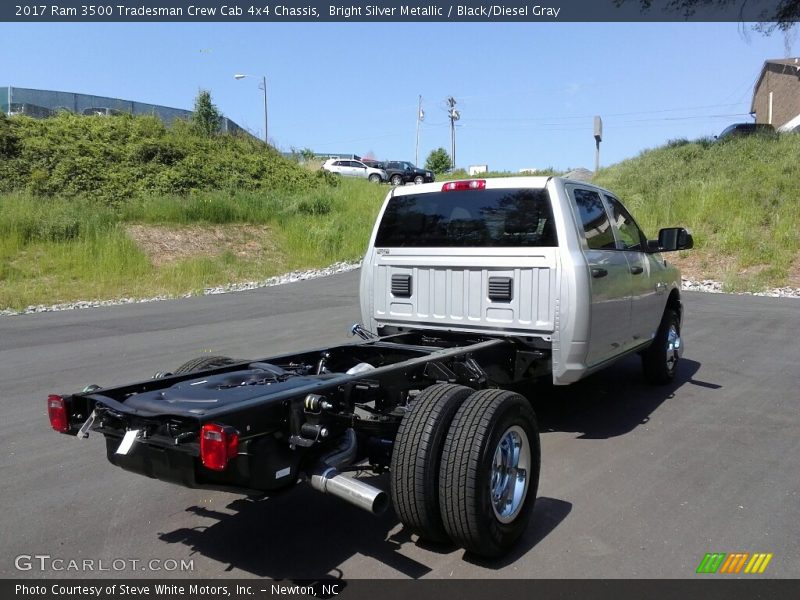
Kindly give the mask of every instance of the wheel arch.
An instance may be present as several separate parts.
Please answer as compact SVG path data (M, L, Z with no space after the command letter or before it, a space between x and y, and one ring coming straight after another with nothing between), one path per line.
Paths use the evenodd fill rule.
M675 310L678 315L679 321L682 322L683 312L683 308L680 296L680 292L677 288L673 288L670 292L669 296L666 303L665 310L670 309Z

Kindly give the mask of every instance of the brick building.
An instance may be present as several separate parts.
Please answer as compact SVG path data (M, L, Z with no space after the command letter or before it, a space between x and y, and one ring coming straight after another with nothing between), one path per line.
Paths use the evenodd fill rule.
M750 112L755 115L756 123L766 123L771 124L780 131L790 131L800 126L800 58L771 59L765 62L755 87Z

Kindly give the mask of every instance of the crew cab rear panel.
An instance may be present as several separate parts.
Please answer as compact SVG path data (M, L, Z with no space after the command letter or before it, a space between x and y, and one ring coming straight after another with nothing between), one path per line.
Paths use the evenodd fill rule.
M484 249L479 254L472 250L455 251L449 248L446 254L437 254L428 249L415 250L402 248L376 255L373 263L374 317L379 325L404 324L463 327L473 330L519 330L551 333L554 329L557 252L555 248L518 249ZM392 287L393 277L404 277L410 287L410 295L398 294Z
M394 190L387 199L376 224L363 265L361 287L363 320L379 332L400 328L452 329L497 335L536 336L549 341L555 329L560 266L558 229L545 177L544 178L475 180L475 188L464 182L457 186L430 184Z

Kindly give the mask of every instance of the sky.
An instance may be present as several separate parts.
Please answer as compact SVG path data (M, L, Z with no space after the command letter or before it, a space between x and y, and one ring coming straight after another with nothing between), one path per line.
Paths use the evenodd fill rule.
M741 23L354 23L0 23L0 85L86 93L190 109L199 89L208 90L221 113L262 138L264 130L263 97L259 86L261 75L267 78L269 139L280 150L309 148L320 153L349 153L389 160L416 160L417 99L421 94L424 119L420 127L419 164L437 147L450 148L450 129L445 99L455 97L461 116L456 129L456 164L461 167L485 163L492 170L594 168L593 116L603 118L602 166L608 166L672 139L714 136L729 124L748 120L753 87L765 59L800 54L780 32L767 37ZM235 81L236 73L254 77Z

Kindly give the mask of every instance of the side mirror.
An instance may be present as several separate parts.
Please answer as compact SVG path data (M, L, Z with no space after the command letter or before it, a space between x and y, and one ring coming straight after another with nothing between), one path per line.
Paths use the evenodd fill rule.
M685 228L678 227L660 229L657 241L648 241L648 251L655 252L667 252L691 249L693 246L693 240L692 236Z

